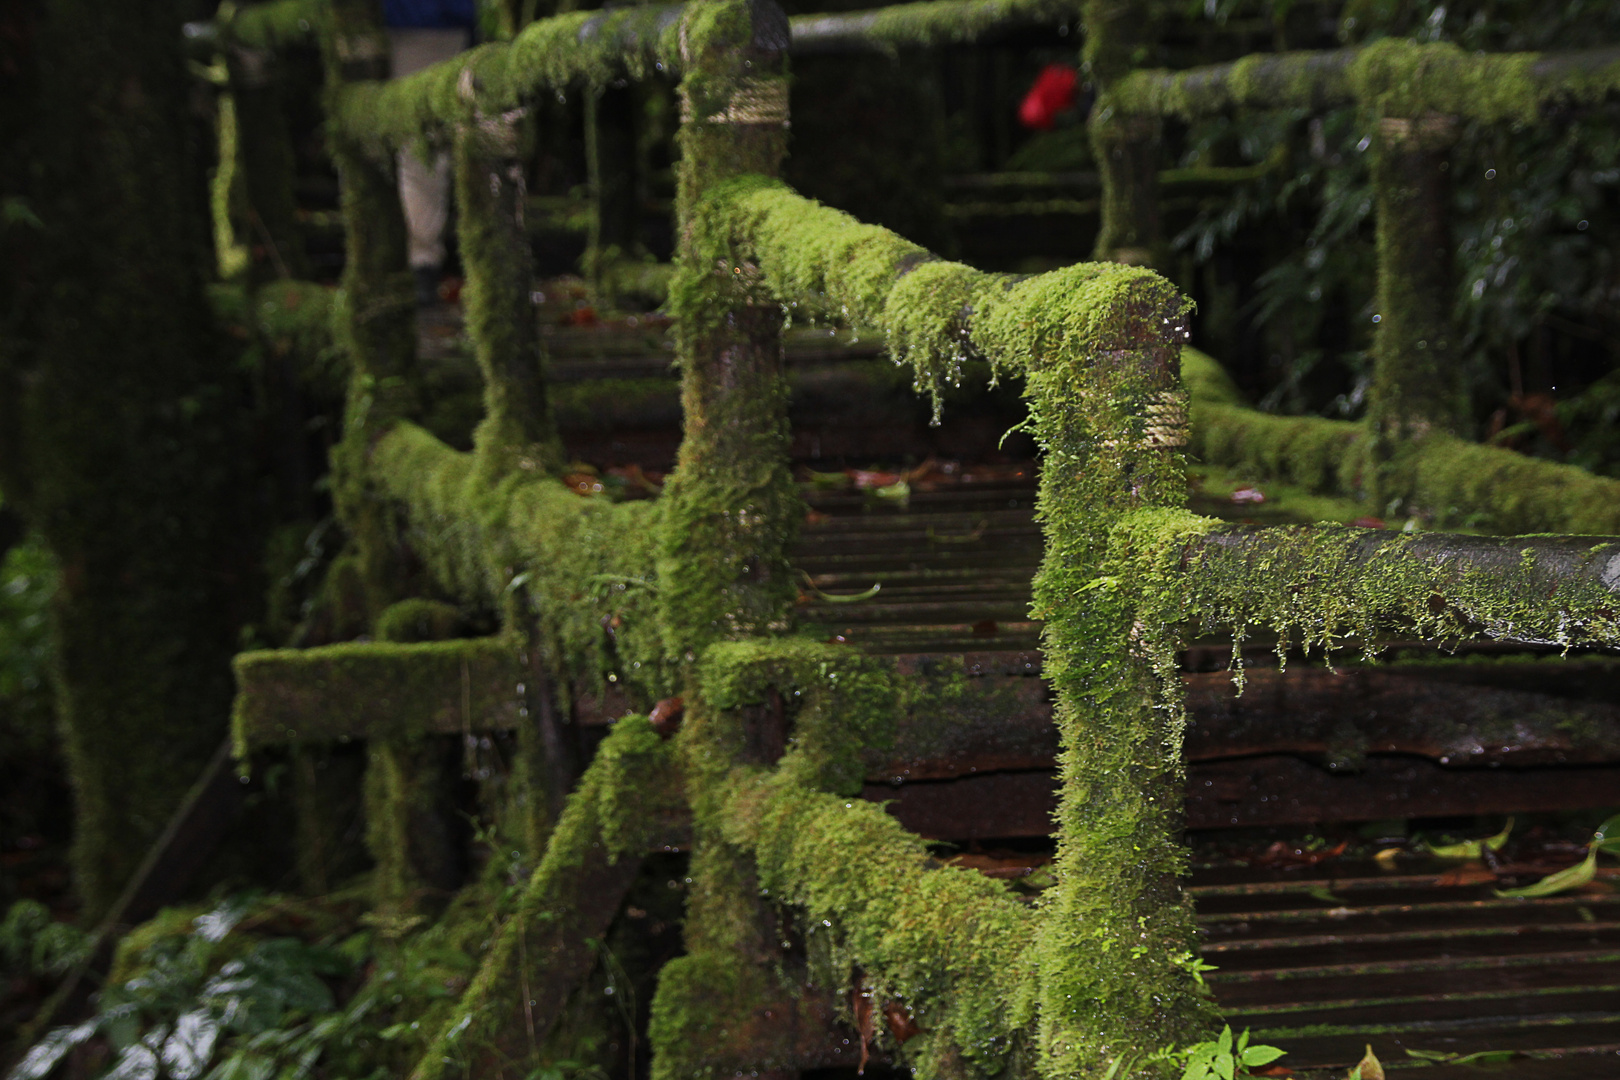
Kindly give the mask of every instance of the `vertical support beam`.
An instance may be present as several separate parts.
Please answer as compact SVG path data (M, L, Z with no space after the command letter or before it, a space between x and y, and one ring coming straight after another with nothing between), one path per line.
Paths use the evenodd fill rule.
M1373 177L1376 203L1378 268L1374 371L1368 413L1386 457L1393 444L1434 431L1460 433L1467 424L1467 394L1457 367L1452 328L1453 287L1448 150L1456 138L1456 118L1432 113L1412 118L1385 116L1380 119Z
M1098 260L1162 267L1166 256L1158 198L1158 154L1162 123L1157 116L1120 113L1108 94L1109 86L1132 69L1135 57L1151 39L1150 18L1139 5L1120 0L1087 0L1082 11L1086 37L1083 53L1084 66L1098 92L1087 123L1101 182L1100 225L1093 256Z
M337 329L351 363L342 439L332 454L333 501L337 515L348 534L366 601L368 621L375 620L390 603L409 594L407 570L400 557L391 508L373 495L366 477L371 447L396 422L419 413L420 393L416 361L414 284L407 266L407 239L392 156L384 147L363 144L355 133L332 130L329 148L339 173L347 245ZM440 886L441 845L413 840L413 831L437 832L427 811L440 777L429 745L412 740L380 741L370 747L366 779L367 841L376 862L377 902L386 913L407 916L427 888ZM337 95L348 82L386 77L389 56L378 0L331 0L331 33L323 43L329 95Z
M294 190L296 163L281 99L281 85L273 53L232 43L225 51L236 120L236 154L245 196L243 209L246 219L242 236L251 251L263 250L263 259L254 258L255 278L308 278L311 272L297 220Z
M635 86L607 87L587 94L585 107L588 177L593 209L586 255L586 275L592 283L598 306L611 307L617 303L613 288L612 264L619 259L634 256L639 245L636 165L637 95Z
M776 175L786 151L788 83L782 64L789 37L787 19L772 0L700 0L687 8L682 29L685 75L680 90L682 117L677 201L679 265L672 291L686 428L675 471L666 489L659 571L662 631L667 652L690 663L708 642L786 627L795 594L787 554L803 513L788 467L787 386L782 365L780 307L767 297L750 295L752 268L733 256L726 223L700 214L702 196L717 185L743 174Z
M533 285L532 257L523 223L526 187L519 148L521 111L501 116L474 115L457 133L455 161L458 235L466 282L464 298L468 334L484 380L485 415L475 435L480 482L492 483L518 470L539 474L560 463L561 451L549 407L541 351L531 296ZM472 98L477 89L463 82L463 97Z
M749 288L757 271L731 248L729 222L703 213L702 198L720 184L744 174L777 175L787 147L788 85L782 60L790 38L786 16L773 0L694 0L683 15L680 152L677 198L678 267L672 290L686 427L676 469L666 489L658 572L661 626L667 652L687 664L687 701L699 701L694 664L709 643L784 628L795 596L786 554L803 511L787 465L787 387L782 364L780 307ZM692 895L686 922L688 957L665 969L655 999L654 1078L676 1080L684 1061L735 1058L724 1032L706 1020L778 983L772 961L780 957L768 908L760 902L753 866L699 814L694 831ZM783 1063L761 1063L760 1077L780 1076Z
M1179 686L1173 677L1176 627L1165 622L1163 599L1140 590L1118 561L1143 553L1119 551L1117 530L1125 516L1163 507L1168 526L1185 503L1186 399L1179 380L1179 350L1185 335L1185 303L1167 281L1136 271L1121 270L1106 305L1109 321L1083 355L1032 373L1028 393L1044 455L1039 498L1048 547L1034 590L1034 610L1047 619L1043 640L1044 666L1057 694L1056 718L1061 738L1057 884L1045 906L1039 951L1041 1073L1051 1077L1159 1075L1142 1058L1149 1051L1196 1040L1209 1018L1190 969L1196 950L1191 906L1177 884L1186 858L1180 839L1184 811Z

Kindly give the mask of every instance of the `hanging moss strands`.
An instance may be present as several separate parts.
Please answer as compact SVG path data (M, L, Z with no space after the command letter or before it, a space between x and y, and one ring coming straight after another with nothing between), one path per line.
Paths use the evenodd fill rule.
M1405 124L1385 125L1390 198L1406 183L1435 206L1436 115L1532 115L1551 94L1603 94L1603 65L1518 59L1497 68L1537 87L1529 99L1480 87L1466 57L1400 43L1173 77L1129 70L1149 34L1122 2L1087 3L1088 62L1103 91L1091 122L1106 180L1100 261L1028 277L983 273L798 195L775 178L786 149L788 20L769 0L728 0L561 15L394 84L377 83L379 48L370 0L336 0L324 17L334 149L344 180L350 260L337 310L354 372L335 494L353 541L332 586L363 594L364 628L385 640L241 657L237 731L243 746L365 737L380 930L396 933L438 904L458 870L440 802L455 763L443 737L486 725L520 733L514 797L529 873L517 901L491 902L479 972L438 1030L414 1077L528 1077L552 1060L549 1042L650 848L679 843L690 851L684 955L663 966L650 1015L653 1078L778 1076L857 1060L827 1034L857 1000L909 1021L910 1037L874 1031L875 1049L924 1080L1038 1075L1055 1080L1158 1080L1176 1075L1175 1050L1212 1032L1213 1008L1199 986L1191 908L1180 888L1184 709L1174 659L1183 626L1268 629L1322 647L1369 641L1382 630L1580 645L1620 640L1613 603L1620 547L1604 539L1478 538L1329 527L1260 530L1228 526L1186 512L1185 450L1284 476L1307 487L1398 498L1437 520L1472 515L1542 527L1620 531L1620 484L1458 441L1443 364L1425 369L1391 345L1382 427L1263 415L1247 407L1217 364L1187 350L1186 298L1146 266L1161 257L1154 158L1160 116L1257 95L1262 83L1314 102L1342 92ZM901 662L793 635L788 551L804 509L790 477L780 332L784 311L823 314L878 330L935 406L971 356L1023 381L1043 459L1038 508L1048 547L1034 588L1061 749L1055 884L1032 901L1000 881L941 862L879 806L859 798L866 775L921 723L944 727L949 685L907 686ZM561 461L534 327L514 120L535 97L659 70L683 72L676 266L667 308L675 317L686 427L676 470L657 501L621 504L577 494L552 475ZM485 381L485 414L472 453L456 452L412 421L419 413L391 156L423 142L455 145L470 337ZM951 3L800 20L807 49L854 35L883 51L1010 22L1071 16L1043 0ZM1434 221L1389 240L1387 293L1420 306L1388 332L1402 350L1431 334L1444 285ZM582 699L609 700L623 716L574 783L567 718ZM342 729L299 719L356 694L367 700ZM502 622L498 637L457 641L464 614ZM1524 497L1492 499L1470 477L1487 470Z

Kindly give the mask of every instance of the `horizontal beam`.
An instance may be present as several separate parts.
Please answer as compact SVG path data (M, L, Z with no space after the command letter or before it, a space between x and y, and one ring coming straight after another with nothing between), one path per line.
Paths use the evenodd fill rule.
M1542 646L1620 646L1620 538L1555 536L1484 537L1335 526L1259 526L1219 525L1180 540L1181 617L1200 620L1205 627L1268 628L1286 639L1293 634L1308 647L1335 647L1348 638L1371 644L1385 627L1406 626L1425 639L1452 640L1474 637ZM1151 522L1143 532L1129 525L1120 533L1126 547L1141 545L1157 526Z
M434 733L516 729L524 702L524 670L513 642L499 637L413 644L347 643L314 648L255 651L238 654L233 662L238 688L232 719L237 757L268 746L330 743L359 738L399 738Z
M1429 525L1463 524L1493 533L1559 533L1589 535L1620 535L1620 481L1594 475L1580 468L1441 435L1432 435L1403 447L1384 479L1387 497L1400 497L1406 511ZM1363 477L1368 474L1370 445L1362 424L1302 416L1280 416L1251 408L1216 360L1188 346L1182 353L1182 375L1190 397L1191 451L1199 460L1242 471L1249 480L1289 482L1315 492L1360 497Z
M1078 23L1082 6L1078 0L927 0L862 11L802 15L791 17L791 52L795 55L871 52L891 54L907 48L923 48L972 43L997 32L1033 26L1055 27Z
M1254 54L1234 62L1176 71L1135 71L1110 88L1108 103L1120 112L1192 118L1225 113L1239 108L1324 110L1359 103L1375 105L1387 116L1415 116L1435 112L1484 121L1531 122L1548 106L1596 102L1620 88L1620 50L1614 47L1565 53L1472 54L1451 43L1419 43L1401 39L1388 39L1363 48L1325 51Z
M1189 717L1184 753L1194 763L1266 754L1293 753L1339 770L1354 770L1368 755L1397 753L1460 766L1530 766L1620 762L1620 661L1594 660L1375 665L1370 667L1249 669L1241 694L1227 671L1183 675ZM411 731L446 733L509 730L517 725L519 666L514 652L495 638L425 645L355 644L241 655L237 737L247 748ZM899 790L907 784L1053 766L1058 748L1050 693L1035 653L988 652L884 657L889 684L903 687L890 744L867 751L862 764L870 782ZM585 726L608 726L633 710L629 699L615 687L605 698L575 694L575 722ZM458 657L469 658L465 687Z

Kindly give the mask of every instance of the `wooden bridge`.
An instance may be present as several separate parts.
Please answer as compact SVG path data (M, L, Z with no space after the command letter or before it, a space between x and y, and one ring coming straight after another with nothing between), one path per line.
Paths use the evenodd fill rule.
M1532 900L1496 899L1491 887L1541 870L1504 865L1480 878L1417 856L1185 873L1182 830L1603 807L1620 791L1619 639L1620 484L1459 440L1462 392L1450 355L1442 167L1459 118L1502 123L1605 98L1620 79L1611 54L1487 57L1396 41L1354 52L1268 56L1192 73L1131 71L1139 30L1126 4L1083 4L1084 51L1101 93L1090 119L1103 181L1098 261L1031 278L983 274L798 196L776 180L789 119L784 57L795 49L917 48L1074 13L1061 4L954 0L790 21L767 1L714 0L558 16L411 79L380 83L381 34L363 0L282 0L201 35L240 58L315 33L326 55L332 151L343 177L347 249L338 327L352 370L334 491L349 544L328 588L358 610L365 639L238 658L237 752L362 740L378 910L401 919L437 916L463 865L442 816L446 745L509 738L515 767L484 791L484 813L527 853L526 890L415 1076L523 1076L650 851L690 852L686 954L663 969L652 1014L653 1076L781 1074L852 1065L861 1044L926 1078L1030 1069L1050 1077L1168 1076L1171 1049L1208 1036L1219 1015L1289 1049L1294 1070L1349 1068L1370 1042L1390 1066L1493 1050L1530 1055L1514 1076L1611 1076L1620 1046L1620 907L1608 891ZM1379 324L1371 415L1365 424L1281 418L1249 409L1211 360L1185 350L1185 300L1149 267L1162 259L1155 152L1162 117L1289 102L1319 108L1343 98L1378 110ZM682 75L677 269L668 296L680 382L647 406L636 444L671 454L658 498L617 504L565 479L563 464L605 438L553 408L560 380L624 374L646 359L541 359L522 206L521 109L551 89L669 71ZM390 165L394 149L423 137L455 146L468 340L486 385L473 452L457 453L413 424L424 407ZM1467 518L1506 538L1371 529L1250 511L1188 485L1189 459L1379 507L1399 499L1438 527ZM916 411L851 417L873 384L865 351L782 347L785 309L876 330L923 394ZM946 436L929 433L930 407L982 364L1022 386L1028 416L943 412ZM436 636L446 605L493 616L494 636ZM817 477L827 465L909 457L890 477ZM1023 422L1028 457L997 455L994 439ZM1242 698L1224 668L1236 657L1249 669ZM1437 643L1462 649L1463 661L1433 662ZM1473 1075L1453 1060L1425 1076ZM323 828L313 793L306 831Z

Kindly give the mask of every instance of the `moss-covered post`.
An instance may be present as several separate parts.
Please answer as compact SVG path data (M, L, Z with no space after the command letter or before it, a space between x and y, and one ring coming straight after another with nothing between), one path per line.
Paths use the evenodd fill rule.
M459 245L466 278L464 298L468 334L484 380L485 415L475 435L479 482L492 483L517 471L538 475L561 463L561 451L548 403L541 351L531 295L533 287L532 257L522 218L526 187L519 150L521 114L486 116L475 114L463 124L457 136L455 163ZM470 73L463 77L463 96L475 99Z
M1140 271L1121 271L1095 297L1101 323L1094 338L1029 375L1031 409L1045 453L1038 501L1048 546L1035 586L1035 613L1045 619L1044 667L1058 694L1057 718L1062 746L1056 887L1045 901L1039 953L1041 1070L1049 1078L1169 1076L1171 1065L1152 1052L1201 1038L1208 1016L1191 971L1196 951L1191 907L1177 884L1186 862L1179 836L1183 819L1182 706L1174 697L1175 626L1162 615L1163 598L1120 584L1122 579L1117 528L1130 514L1185 505L1185 396L1179 384L1179 347L1185 336L1185 302L1167 281Z
M786 553L803 511L787 465L786 383L782 365L779 305L751 288L759 271L731 247L731 222L699 215L699 200L715 183L742 174L776 175L786 151L788 86L782 60L789 40L787 18L772 0L696 0L683 15L677 274L671 289L683 383L685 434L674 474L664 493L665 512L659 562L660 615L665 649L688 667L687 700L702 708L694 664L710 643L785 628L795 595ZM728 1030L702 1020L702 1014L731 1015L749 992L774 984L771 962L778 954L771 911L760 902L753 864L699 818L694 837L692 898L686 922L687 958L660 981L653 1010L668 1020L654 1040L654 1076L676 1080L686 1063L736 1059ZM704 977L678 977L699 972L726 975L717 988Z
M332 465L334 505L349 536L371 620L408 591L408 576L397 545L392 510L371 489L367 476L370 453L380 435L419 410L419 386L415 362L414 289L406 258L406 235L391 155L385 147L366 144L363 133L332 129L329 145L339 172L346 237L346 259L341 285L338 334L347 347L351 368L342 442L334 449ZM440 845L432 845L435 858L423 862L424 847L411 843L412 820L429 816L440 782L438 757L414 740L377 740L370 745L366 788L368 844L378 865L376 902L386 911L405 915L418 903L425 887L444 888L449 876L439 864ZM348 83L387 75L388 51L377 0L332 0L332 23L325 47L330 95L339 95Z
M1084 66L1096 89L1096 99L1087 123L1101 182L1100 225L1094 251L1096 259L1137 265L1162 266L1165 254L1157 186L1158 154L1162 123L1157 115L1126 113L1109 97L1109 86L1129 72L1150 40L1149 15L1141 5L1122 0L1085 0L1083 16L1086 37L1083 53Z
M679 265L670 291L677 329L685 430L676 468L664 495L666 509L659 565L661 620L666 650L690 663L708 642L785 627L795 594L786 555L803 510L787 464L786 386L780 345L780 305L749 289L757 270L740 257L729 242L729 222L704 218L696 211L702 194L717 182L742 174L776 175L786 151L788 82L781 63L789 38L786 18L771 0L701 0L687 9L681 31L685 73L680 90L682 117L677 198Z
M463 298L468 333L483 377L485 414L475 434L476 482L487 489L515 475L538 475L561 464L562 452L548 402L542 353L531 296L533 289L532 257L522 217L526 188L521 152L523 112L486 116L476 110L477 87L467 73L459 89L473 109L456 134L455 178L460 252L466 279ZM569 787L571 763L561 745L560 716L547 649L525 604L508 604L508 632L521 642L532 685L525 687L531 704L518 733L520 766L509 808L521 819L516 830L530 856L538 859L547 832Z
M1373 172L1377 226L1378 263L1374 370L1368 413L1382 443L1396 443L1434 431L1462 434L1467 420L1466 396L1456 359L1451 322L1453 280L1448 150L1456 138L1456 118L1432 112L1410 117L1384 115L1379 118Z

